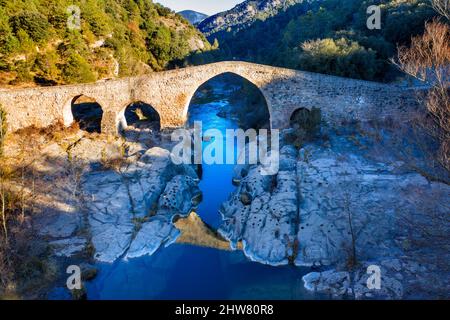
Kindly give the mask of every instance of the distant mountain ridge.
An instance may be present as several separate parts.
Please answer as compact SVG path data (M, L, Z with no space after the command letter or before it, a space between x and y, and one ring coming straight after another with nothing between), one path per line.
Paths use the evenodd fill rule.
M201 22L210 16L207 15L196 11L190 10L184 10L177 13L182 16L192 24L194 25Z
M247 0L237 5L233 8L227 11L219 13L208 18L201 22L198 26L199 30L208 37L213 34L224 30L232 29L233 31L240 30L252 24L257 20L263 20L276 15L281 11L285 10L291 6L299 3L316 1L314 0Z

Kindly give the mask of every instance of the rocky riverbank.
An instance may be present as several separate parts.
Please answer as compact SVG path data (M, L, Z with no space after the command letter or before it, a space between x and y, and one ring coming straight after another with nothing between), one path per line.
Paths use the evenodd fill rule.
M260 165L239 165L235 167L233 181L237 189L220 208L223 222L217 231L210 228L194 212L201 199L198 183L202 173L194 166L173 164L170 158L170 132L160 132L153 123L137 122L134 127L125 128L122 138L83 132L75 128L51 127L43 130L31 129L9 135L5 148L5 164L12 172L9 187L13 194L17 194L24 213L20 228L33 235L26 248L34 258L21 277L43 279L26 286L32 297L46 298L50 287L59 286L65 295L66 267L73 264L82 266L84 282L96 277L96 263L111 264L153 254L160 249L175 242L224 250L242 250L247 258L260 263L274 266L293 265L311 270L303 279L303 285L308 290L339 299L375 299L449 298L450 224L448 218L450 189L446 175L430 173L423 150L409 140L402 130L366 123L347 123L336 129L323 125L319 130L320 114L304 111L297 115L298 124L282 132L279 172L274 176L262 175ZM381 290L367 288L368 266L378 266L381 272ZM216 92L202 91L198 103L215 99L222 101L224 93L231 94L226 85ZM246 120L235 110L228 110L223 116ZM401 145L393 138L394 130L399 134ZM84 297L84 292L75 292L76 297ZM242 104L234 103L235 108L241 108ZM35 277L29 277L28 270L32 271Z
M10 136L6 150L10 156L7 161L11 167L27 166L27 170L16 189L24 194L27 202L27 211L33 209L29 226L37 236L32 242L45 241L50 249L49 255L40 259L51 261L57 274L65 274L64 267L70 264L104 262L111 263L118 259L128 259L152 254L160 247L174 242L180 234L173 221L188 216L201 200L201 193L197 186L199 179L193 166L173 164L170 157L170 141L164 133L152 134L151 129L142 127L125 132L125 138L118 138L72 130L54 128L48 132L33 130ZM37 142L32 147L18 148L25 135ZM26 158L26 164L18 163L20 158ZM155 147L156 144L167 148Z
M448 212L449 185L428 180L422 175L414 171L403 161L396 159L378 144L375 159L370 144L361 145L357 140L367 138L354 133L341 135L329 130L318 139L305 144L298 150L288 143L280 149L280 172L275 176L261 176L259 166L247 166L239 169L234 180L239 182L238 189L222 207L224 223L219 232L234 244L241 240L244 245L244 253L251 259L265 264L278 265L292 263L298 266L307 266L318 270L305 276L303 280L307 289L335 297L400 299L407 298L448 297L449 287L449 252L450 244L447 236L450 230ZM369 275L366 271L369 265L379 265L382 272L382 290L368 290L366 282Z

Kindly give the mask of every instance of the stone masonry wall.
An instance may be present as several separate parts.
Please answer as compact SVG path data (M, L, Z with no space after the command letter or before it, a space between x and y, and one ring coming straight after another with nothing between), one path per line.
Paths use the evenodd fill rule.
M61 120L68 126L72 123L71 103L74 98L84 95L95 99L103 107L102 132L116 134L119 121L125 122L124 110L132 102L142 101L154 107L161 117L161 127L172 127L181 125L185 122L190 101L197 89L205 82L218 75L229 72L242 76L257 86L265 96L271 116L271 124L273 128L283 128L289 125L289 120L293 112L299 108L320 108L325 120L331 123L346 121L388 117L401 120L407 120L412 109L417 104L412 89L398 86L344 78L242 62L221 62L205 65L149 74L141 77L132 77L87 84L21 89L0 89L0 103L8 114L8 130L13 131L29 126L44 127Z

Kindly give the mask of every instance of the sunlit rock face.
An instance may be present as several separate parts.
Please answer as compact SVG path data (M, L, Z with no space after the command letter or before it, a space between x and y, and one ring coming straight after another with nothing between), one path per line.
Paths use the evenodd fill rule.
M287 145L281 151L281 169L276 176L261 175L261 167L252 166L244 170L246 176L238 178L240 182L237 191L229 201L223 204L221 211L225 222L219 230L222 235L231 241L234 246L242 240L245 254L254 261L275 265L281 265L289 263L289 258L293 255L294 243L296 236L296 225L298 221L298 193L295 170L296 149Z
M273 265L292 263L298 266L313 267L322 271L305 275L304 282L308 289L338 297L347 296L359 299L381 298L386 299L396 299L410 297L417 293L413 286L424 285L433 277L445 278L446 269L439 268L449 259L447 239L438 247L431 244L438 239L446 239L450 226L445 219L448 209L449 184L431 181L413 170L403 161L396 159L389 148L381 143L374 146L369 143L360 144L356 140L367 141L368 137L336 134L331 131L326 134L326 141L320 139L305 143L299 150L287 144L281 150L279 174L271 178L261 175L259 166L241 166L237 168L235 180L238 187L232 198L221 206L224 222L219 232L234 244L241 240L244 245L244 253L252 260ZM371 265L379 265L385 277L384 287L375 293L367 289L367 268ZM442 291L438 285L427 286L435 293ZM435 230L431 239L426 230ZM450 284L445 279L444 286Z
M335 267L326 272L307 275L303 280L308 288L337 297L347 296L358 299L396 299L418 297L417 286L425 288L434 294L442 294L442 288L449 285L447 280L437 283L429 279L436 277L448 280L446 268L442 268L443 262L449 259L447 239L441 242L442 246L437 247L432 244L438 239L445 239L450 230L450 226L444 217L448 211L447 200L450 190L449 184L430 181L418 173L411 171L404 161L376 161L365 157L359 146L350 154L347 146L337 144L332 148L325 148L312 145L300 150L297 169L301 188L300 221L297 239L300 247L294 264L301 266L313 266L325 268ZM380 290L370 290L367 286L368 274L367 269L371 264L381 268L383 285ZM385 150L386 154L377 154L377 160L390 158L389 150ZM342 270L346 270L346 281L339 281ZM426 235L432 229L434 236ZM420 296L425 299L426 294Z
M361 259L371 259L386 255L395 255L401 253L396 249L395 238L400 235L398 228L399 213L414 212L417 208L410 197L416 193L421 197L428 198L425 194L430 192L429 183L424 177L415 173L395 174L396 166L402 163L390 165L372 162L354 154L348 155L333 150L311 147L300 150L301 156L298 163L299 182L301 186L302 199L300 207L301 221L298 235L299 253L295 261L297 265L325 265L348 261L352 253L352 234L354 234L356 243L356 255Z
M188 215L193 206L191 199L195 198L199 193L196 174L189 166L174 166L171 160L169 151L159 148L151 148L140 159L125 167L122 172L106 171L99 171L88 174L83 177L82 187L84 192L86 208L89 214L90 230L95 251L94 258L104 262L112 262L121 257L131 258L154 253L164 243L169 243L175 241L178 233L171 221L175 215Z
M187 216L192 210L194 205L193 201L200 192L197 186L198 180L192 177L184 175L177 175L168 182L163 192L159 197L156 214L150 218L148 222L143 223L141 228L132 242L125 258L133 258L152 254L163 244L169 244L175 241L179 235L179 230L172 224L174 216Z

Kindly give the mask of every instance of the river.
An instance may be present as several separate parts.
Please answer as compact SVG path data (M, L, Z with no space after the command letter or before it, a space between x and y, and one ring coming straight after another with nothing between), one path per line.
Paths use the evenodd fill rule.
M167 247L161 248L153 255L142 257L128 261L117 261L113 264L98 264L99 274L92 282L86 284L89 299L260 299L311 299L316 297L304 289L301 277L311 270L292 266L273 267L250 261L239 251L231 252L182 244L173 244ZM234 187L231 182L233 174L233 165L204 165L202 179L199 186L203 193L203 200L196 211L203 221L214 228L218 227L222 220L218 211L221 205L233 191ZM218 109L231 104L227 99L230 89L226 83L215 80L213 84L213 96L191 105L189 112L189 122L202 121L204 130L211 128L220 129L223 133L227 129L237 128L236 122L217 116ZM203 147L211 142L203 142Z

